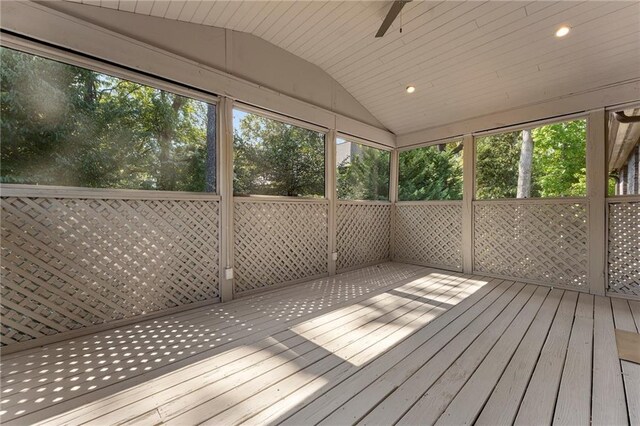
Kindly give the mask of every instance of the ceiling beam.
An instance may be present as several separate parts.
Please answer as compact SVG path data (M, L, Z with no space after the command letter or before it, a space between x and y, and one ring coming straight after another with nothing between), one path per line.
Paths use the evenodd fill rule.
M377 38L384 36L386 32L400 13L402 9L407 3L412 0L401 0L399 1L394 1L391 7L378 31L375 36Z

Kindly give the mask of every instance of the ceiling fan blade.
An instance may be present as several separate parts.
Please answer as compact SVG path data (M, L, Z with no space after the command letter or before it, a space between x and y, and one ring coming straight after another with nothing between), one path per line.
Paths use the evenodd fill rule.
M392 24L406 3L410 2L412 0L402 0L398 1L394 1L391 7L378 31L374 37L378 38L383 36Z

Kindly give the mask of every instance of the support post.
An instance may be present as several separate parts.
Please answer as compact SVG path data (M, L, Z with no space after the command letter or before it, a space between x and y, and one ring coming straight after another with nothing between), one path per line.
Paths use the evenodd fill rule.
M219 103L218 123L219 133L219 174L218 187L221 198L220 215L220 294L222 302L233 300L233 278L226 278L233 275L234 253L233 215L234 211L233 198L233 100L222 96Z
M475 171L474 139L472 135L468 134L463 136L463 198L462 221L462 246L463 272L470 275L473 271L473 208Z
M325 146L325 157L326 161L325 170L325 191L328 202L328 271L329 275L335 275L336 271L336 261L333 254L337 252L337 196L336 173L336 130L330 130L327 134Z
M399 153L397 149L393 149L390 154L390 169L389 192L389 199L391 203L390 224L390 256L391 260L395 260L395 255L396 251L395 242L396 216L396 204L398 200L399 172Z
M586 178L588 209L588 265L587 280L590 294L604 295L606 291L605 273L607 265L606 248L606 207L607 173L606 134L606 113L604 109L600 109L589 112L587 121Z

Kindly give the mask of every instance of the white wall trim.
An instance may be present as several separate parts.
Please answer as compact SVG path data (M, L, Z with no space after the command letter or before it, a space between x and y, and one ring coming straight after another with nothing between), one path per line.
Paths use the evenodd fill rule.
M337 252L337 183L336 154L336 131L330 130L325 139L325 197L328 202L328 251L327 256L328 271L330 276L336 274L337 266L336 259L333 258L333 254Z
M12 184L4 183L0 185L0 196L5 197L63 198L76 199L100 199L137 200L197 200L220 201L221 197L214 193L175 191L146 190L138 189L123 189L76 187L71 187L46 185Z
M325 140L328 132L328 128L319 126L294 118L266 110L265 109L245 104L240 101L236 101L234 104L234 110L238 110L247 113L257 115L277 121L278 121L308 130L325 134Z
M340 132L336 132L336 140L341 139L347 142L354 143L365 146L385 151L390 151L394 148L376 142L365 139Z
M219 189L221 198L220 219L220 295L223 303L234 299L234 284L233 279L226 279L226 270L234 268L234 231L233 227L234 221L233 184L233 130L231 125L233 108L233 101L224 97L219 102L218 115L218 141Z
M129 70L123 66L117 66L111 65L105 62L92 59L76 54L53 48L43 44L33 42L24 38L6 33L1 35L0 40L0 45L23 52L87 69L152 87L195 99L199 101L215 104L219 101L219 97L215 95L199 90L195 90L180 84L168 82L165 80Z
M555 120L560 117L574 115L586 115L588 111L613 105L637 102L640 98L640 78L636 80L622 83L568 96L545 102L512 108L504 111L482 116L458 121L447 124L397 136L396 141L398 148L449 139L458 138L465 134L477 134L481 132L500 131L504 128L520 128L547 120Z
M205 65L201 64L63 13L31 1L2 2L1 25L3 29L35 39L132 69L164 78L209 93L223 96L330 129L334 129L391 147L395 147L395 137L392 133L267 88Z
M578 120L588 120L588 113L584 112L558 116L552 118L532 121L525 124L521 124L513 125L491 130L475 132L472 135L477 138L502 134L510 132L518 132L526 129L530 129L552 124Z
M607 208L606 200L607 190L607 155L606 142L607 115L602 108L590 112L587 120L586 177L588 203L588 262L587 279L590 293L605 296L607 285L606 279L608 266L606 249L607 245L607 222L606 218Z
M474 238L474 220L473 209L475 194L475 139L470 133L463 137L463 197L462 204L463 208L462 215L462 249L463 271L468 274L473 274Z
M464 135L459 136L432 141L431 141L404 146L397 149L400 153L422 148L444 144L455 143L464 143Z

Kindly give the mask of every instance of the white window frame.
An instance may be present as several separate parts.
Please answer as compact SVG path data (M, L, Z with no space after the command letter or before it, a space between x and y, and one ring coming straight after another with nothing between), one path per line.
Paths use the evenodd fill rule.
M388 196L388 200L374 200L352 199L340 199L337 194L337 187L338 177L337 164L335 164L335 156L332 167L334 175L335 187L334 189L336 202L341 203L364 204L392 204L392 188L398 184L393 182L393 174L394 152L398 150L390 147L371 141L344 133L337 132L334 143L336 149L337 147L337 140L340 139L350 143L354 143L387 152L389 153L389 173Z
M395 204L402 205L413 205L436 204L446 205L462 203L464 198L464 190L463 193L463 198L456 200L399 200L399 193L400 163L399 161L401 153L417 149L426 148L443 144L447 144L457 142L464 144L464 136L459 136L438 140L416 144L407 146L397 149L398 163L397 184L397 195L398 199ZM465 145L463 146L462 157L464 154ZM464 187L464 170L463 172L463 189ZM463 158L463 171L464 169L464 156Z
M311 203L320 203L325 204L329 202L327 171L328 158L327 151L329 143L329 129L265 109L244 103L240 101L234 101L232 111L238 110L239 111L260 116L286 124L324 134L324 164L325 168L324 179L324 196L320 198L310 197L302 197L275 195L247 194L248 195L233 195L234 202L244 202L261 201L265 202L276 201ZM229 117L231 128L233 132L233 117ZM231 144L231 149L233 153L234 142L232 139ZM235 169L235 163L231 165Z
M521 131L525 129L530 129L552 124L578 120L585 120L586 124L585 135L585 166L587 161L586 150L587 152L589 129L589 114L586 112L581 112L557 117L509 126L483 131L475 132L470 135L473 137L473 202L483 203L500 202L504 203L513 202L521 202L525 203L546 200L552 201L583 202L588 198L588 186L584 196L580 197L547 197L509 198L481 199L476 198L477 192L477 139L485 137L500 134Z
M222 136L220 130L219 96L192 89L183 85L130 70L126 68L57 48L11 36L7 37L3 36L0 40L0 47L11 49L27 54L33 55L65 64L82 68L175 94L216 106L216 192L202 192L163 191L136 189L96 188L47 185L38 185L36 189L34 185L18 184L1 184L4 193L7 189L9 193L27 195L44 191L55 192L62 192L72 195L80 194L85 197L129 198L152 199L203 199L220 200L220 146Z

